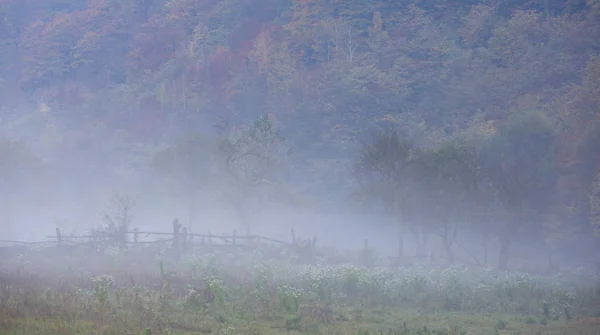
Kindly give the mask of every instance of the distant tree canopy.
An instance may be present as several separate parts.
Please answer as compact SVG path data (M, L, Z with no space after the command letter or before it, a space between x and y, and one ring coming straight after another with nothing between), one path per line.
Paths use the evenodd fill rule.
M216 140L213 138L196 134L189 137L185 138L156 153L153 160L154 166L161 176L165 178L166 184L171 186L170 188L173 195L182 194L187 202L188 206L189 223L187 228L192 229L192 223L195 219L194 209L197 205L197 199L201 191L205 191L215 184L216 171L218 162L217 163Z
M555 166L556 160L556 149L555 132L548 119L538 112L525 112L512 116L504 126L482 146L481 153L482 171L491 183L495 194L509 216L509 220L501 231L501 252L500 267L506 268L508 259L508 249L512 239L517 235L520 227L531 222L540 222L545 214L551 209L554 200L553 191L556 187L557 173Z
M426 256L427 235L434 234L441 237L450 261L454 260L452 248L457 239L460 227L473 221L470 214L475 208L472 204L484 191L490 193L489 205L494 205L496 198L508 215L507 221L494 230L499 236L501 244L500 267L507 268L509 246L521 227L529 223L541 222L554 204L553 190L556 185L558 173L555 167L556 159L556 141L555 131L548 119L538 112L522 112L510 117L500 129L482 142L475 143L462 136L447 139L434 147L419 146L394 129L376 134L372 140L363 146L358 156L355 170L358 182L362 187L360 191L367 200L381 202L391 214L397 217L401 224L409 226L418 244L417 255Z
M2 138L0 138L0 182L4 192L11 192L17 188L27 183L31 176L40 171L41 163L29 150L26 146L19 142Z
M19 142L0 138L0 213L5 229L9 231L15 226L13 214L15 205L23 201L31 201L26 196L31 194L35 187L39 187L42 180L43 171L41 163L28 149L26 146Z

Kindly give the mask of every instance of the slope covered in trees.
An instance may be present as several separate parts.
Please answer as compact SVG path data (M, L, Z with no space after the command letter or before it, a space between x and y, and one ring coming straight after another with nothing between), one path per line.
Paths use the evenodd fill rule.
M353 190L349 182L359 143L367 141L372 127L395 125L418 144L419 150L432 150L431 171L442 185L448 172L439 161L455 148L457 136L481 143L477 166L493 174L483 177L501 208L520 220L541 221L539 236L597 233L600 222L600 3L594 0L482 1L205 0L90 0L72 1L0 0L0 103L3 130L8 134L34 134L42 154L70 168L95 161L98 172L115 166L106 162L113 153L127 151L131 161L117 163L130 166L143 162L138 159L175 136L209 128L223 118L237 125L247 125L266 113L277 124L292 150L296 173L306 192L341 201ZM456 204L435 193L436 209L449 218ZM543 219L522 218L530 211L520 207L527 198ZM448 222L432 222L438 235L450 227ZM483 197L466 193L463 200L472 204ZM85 156L76 162L67 162L74 152ZM463 183L454 181L445 187L455 188ZM451 235L444 235L444 242L452 245ZM542 183L527 188L533 178ZM553 176L541 178L541 169ZM536 115L521 121L521 115ZM554 195L541 200L540 194Z

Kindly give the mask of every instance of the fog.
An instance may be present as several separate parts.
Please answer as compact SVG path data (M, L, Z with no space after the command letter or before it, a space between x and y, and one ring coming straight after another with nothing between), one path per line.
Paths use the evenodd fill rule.
M396 1L244 0L46 1L0 0L0 330L54 334L103 329L106 334L180 332L270 334L272 329L310 333L464 334L480 321L455 321L446 332L440 310L469 318L481 312L491 314L480 330L534 332L567 333L577 318L583 334L598 323L600 254L600 6L596 1L453 1ZM48 330L49 325L31 323L38 317L45 320L66 320L71 330ZM417 318L423 315L439 318L429 324ZM142 303L138 287L148 288Z
M17 161L11 155L4 158L7 176L2 189L3 211L2 239L6 241L44 241L54 234L55 228L60 228L64 234L81 235L103 225L103 215L116 196L128 196L135 200L129 229L137 228L143 231L170 232L172 219L177 218L196 233L230 234L234 230L241 232L249 228L253 234L289 241L291 228L300 236L307 238L317 237L319 245L341 251L360 250L366 241L382 257L398 257L398 219L375 208L358 207L352 202L354 178L352 174L353 162L368 137L356 138L342 159L336 156L332 173L323 166L317 173L303 158L327 161L320 153L311 153L303 143L297 143L299 154L290 156L285 177L276 181L288 188L288 196L297 197L298 201L275 199L250 200L247 211L247 227L241 224L232 205L212 192L223 185L212 183L208 188L201 185L191 207L184 189L174 188L153 163L154 156L162 150L199 133L208 136L217 136L206 124L218 125L220 120L208 117L198 130L167 137L157 142L136 139L121 130L112 130L101 124L86 129L76 143L68 137L83 130L69 130L66 121L61 125L49 122L63 119L62 112L47 110L40 112L39 105L19 113L9 113L3 128L6 140L32 159L33 163ZM561 245L554 245L549 258L549 238L542 230L549 229L549 234L564 234L548 226L555 223L541 222L521 228L510 249L511 268L533 268L541 270L549 266L549 262L594 268L598 243L581 231L580 223L561 222L559 228L573 231L560 240ZM477 225L468 224L461 228L454 249L460 259L468 263L481 262L482 253L481 236ZM426 257L444 256L445 249L435 231L430 230ZM403 228L403 253L413 258L418 245L405 222ZM488 258L491 265L498 256L498 241L492 233ZM56 143L46 142L44 133L51 130L58 139ZM29 116L15 128L13 118L19 114ZM491 225L502 226L506 217L497 216ZM566 216L558 220L577 220L577 216ZM369 125L363 133L374 129ZM198 171L199 180L205 177Z
M51 240L57 227L66 235L86 235L90 230L103 225L102 214L108 210L111 201L118 195L130 195L136 200L131 215L130 229L168 233L172 231L171 221L177 217L185 226L191 225L193 232L203 234L229 235L234 231L241 233L246 229L240 225L231 206L214 199L210 199L210 195L200 195L194 205L192 219L186 201L160 190L152 180L154 176L146 171L147 175L138 183L125 179L118 183L117 178L80 179L67 172L63 177L52 182L60 185L43 188L33 187L32 193L25 190L9 192L4 196L11 200L8 211L4 211L6 220L3 226L2 240L25 241L31 242ZM317 204L294 206L274 202L254 206L248 215L252 234L268 237L284 241L291 241L291 229L302 238L317 237L319 245L342 252L354 251L363 247L365 240L382 257L398 257L398 228L395 219L378 211L359 210L343 203L337 208L323 208ZM549 259L547 245L541 240L526 236L537 232L524 232L516 238L511 251L511 268L547 271ZM581 238L567 248L552 251L553 261L566 266L581 266L593 269L595 241ZM482 258L481 235L467 228L461 229L456 249L459 258L467 263L473 263L472 257ZM437 236L432 236L428 245L428 257L437 255L439 262L446 263L438 258L445 253L443 245ZM414 257L417 246L408 229L404 229L404 253L410 258ZM498 241L491 239L489 261L492 265L497 256ZM581 255L590 252L588 258Z

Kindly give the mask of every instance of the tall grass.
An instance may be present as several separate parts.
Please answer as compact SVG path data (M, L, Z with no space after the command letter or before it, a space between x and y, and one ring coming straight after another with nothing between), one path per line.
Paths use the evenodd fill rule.
M322 257L309 262L300 262L298 255L288 250L198 250L181 253L168 249L116 249L96 250L75 248L65 249L50 248L29 251L3 261L0 279L0 312L3 328L17 327L25 319L30 327L32 320L48 320L44 327L68 333L77 331L68 327L103 329L103 333L162 332L177 329L183 332L200 333L209 332L234 333L236 325L262 321L274 322L287 331L307 330L307 319L314 325L351 321L362 322L368 313L396 311L421 315L440 313L465 313L483 318L499 315L528 316L526 323L539 324L588 316L600 317L600 286L596 277L576 269L566 269L552 276L542 276L516 272L499 272L492 269L422 265L400 268L382 262L366 268L352 263L332 264ZM505 328L504 321L496 321L496 329Z

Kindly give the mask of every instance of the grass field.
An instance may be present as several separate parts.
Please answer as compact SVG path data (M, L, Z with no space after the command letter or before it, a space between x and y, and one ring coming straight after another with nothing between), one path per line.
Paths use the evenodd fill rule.
M194 250L182 254L168 249L139 249L121 250L114 248L98 251L75 247L28 250L3 257L0 271L0 334L318 334L600 334L600 286L595 276L574 270L564 271L553 276L536 276L523 273L503 273L488 269L445 268L428 265L416 265L400 268L382 263L369 267L327 262L319 257L306 259L288 250Z

